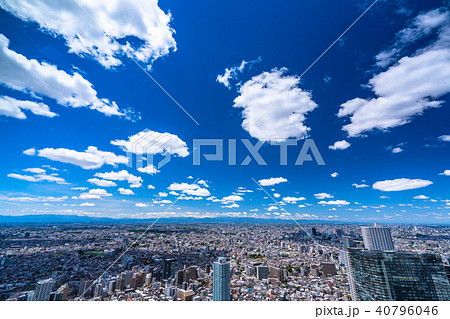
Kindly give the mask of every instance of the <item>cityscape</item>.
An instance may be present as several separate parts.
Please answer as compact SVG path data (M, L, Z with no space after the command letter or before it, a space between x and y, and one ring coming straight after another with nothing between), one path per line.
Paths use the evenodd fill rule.
M160 224L148 229L144 224L92 224L9 225L0 227L0 299L14 301L114 300L157 301L270 301L348 301L352 300L401 301L450 301L450 243L449 226L429 226L381 225L369 226L334 224L307 224L301 226L294 223L268 224L227 223L221 224Z

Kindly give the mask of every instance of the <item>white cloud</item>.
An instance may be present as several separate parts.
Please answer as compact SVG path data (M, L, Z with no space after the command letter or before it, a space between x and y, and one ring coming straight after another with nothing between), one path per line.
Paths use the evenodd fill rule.
M429 199L429 197L424 195L419 195L412 198L416 199Z
M397 153L403 152L403 149L399 147L394 148L392 149L392 153L396 154Z
M294 204L298 202L298 201L302 201L307 199L304 197L294 197L286 196L288 197L283 197L283 202L286 202L290 204Z
M398 62L385 71L375 75L369 82L369 86L377 97L367 99L355 98L342 104L338 114L339 117L350 117L350 123L343 127L350 137L358 136L362 133L377 130L385 131L391 128L403 125L411 121L414 117L422 114L427 109L440 107L443 103L437 99L450 92L450 25L447 11L444 18L432 16L438 11L434 13L422 15L423 19L417 18L419 27L415 27L414 31L406 29L399 33L401 38L409 38L406 42L414 41L418 33L422 32L433 25L439 28L437 40L424 48L418 50L415 54L401 58Z
M7 198L8 201L27 202L61 202L69 198L67 196L55 197L51 196L47 196L31 197L24 196L22 197L13 197Z
M88 182L94 184L98 186L105 187L110 187L117 186L117 184L112 181L98 179L96 178L92 178L87 180Z
M127 181L130 185L130 187L134 188L141 187L143 181L141 177L130 174L127 170L122 170L118 172L112 172L114 171L102 173L96 173L95 176L98 177L108 180L121 181Z
M450 142L450 135L443 135L439 137L439 139L446 142Z
M136 203L135 206L140 208L144 208L149 206L148 205L144 203Z
M398 191L414 189L425 187L434 183L428 180L417 179L399 178L401 179L387 180L383 181L379 181L373 184L373 189L384 191Z
M351 204L347 201L343 200L334 200L330 201L321 201L317 204L328 205L347 205Z
M330 194L326 193L317 193L319 194L314 194L314 196L318 199L320 199L333 198L334 196Z
M23 111L23 110L27 110L35 114L48 117L53 117L58 115L50 111L49 107L43 103L38 103L30 101L18 100L10 97L4 96L0 96L0 115L3 115L20 119L26 119L27 117Z
M203 180L199 180L197 183L200 185L201 185L208 188L209 186L207 182Z
M96 205L93 203L86 202L79 205L81 206L92 207Z
M96 169L100 167L105 164L112 165L115 167L119 164L124 164L128 163L127 157L119 155L119 156L111 152L107 152L99 151L95 146L89 146L87 150L83 152L62 148L52 149L54 148L46 148L38 151L38 155L49 159L55 161L76 165L81 167L84 169Z
M181 157L185 157L189 155L189 151L185 142L183 141L176 135L168 133L161 133L149 130L139 132L137 135L130 136L128 140L119 140L111 141L111 144L121 147L124 151L139 154L168 154L177 155Z
M235 98L233 107L238 108L242 108L242 115L243 119L242 126L251 136L263 141L277 141L284 140L288 138L306 138L310 129L304 125L305 115L316 108L317 104L313 101L309 92L304 91L295 84L300 80L297 76L289 76L284 74L288 70L283 68L281 69L274 69L269 72L265 72L254 77L238 88L239 96Z
M138 171L142 173L146 173L152 175L160 172L160 171L156 169L156 167L152 164L150 164L145 167L143 167L137 168Z
M262 186L272 186L280 183L287 182L288 180L282 177L275 177L277 178L262 179L257 182Z
M28 172L34 173L37 174L43 174L47 172L44 169L40 168L26 168L28 169L23 169L23 171Z
M278 207L276 206L271 206L266 209L269 211L279 210L278 209Z
M232 195L228 196L224 197L223 196L222 201L227 202L234 201L232 202L237 201L243 201L244 199L243 197L236 195Z
M365 184L360 184L354 183L351 185L356 188L365 188L370 186Z
M35 148L32 148L28 149L24 151L23 150L23 154L31 156L33 156L37 153L36 152Z
M336 172L333 173L329 175L334 178L338 176L340 174Z
M70 75L62 70L58 70L56 66L43 62L41 63L34 59L29 60L24 56L13 51L8 48L9 40L0 33L0 67L2 71L0 74L0 82L9 88L36 96L46 96L57 101L57 103L64 106L76 108L81 107L86 107L103 113L108 116L113 115L122 116L126 114L120 112L116 103L104 98L97 97L97 92L93 89L92 84L77 73ZM41 107L41 111L49 115L51 115Z
M91 189L86 193L82 193L79 197L79 199L87 200L92 199L100 199L103 197L108 197L113 195L109 193L106 190L102 189Z
M444 172L439 174L439 175L450 176L450 170L445 170Z
M135 193L130 189L119 188L118 191L121 193L119 194L126 195L134 195Z
M173 37L174 30L170 26L171 17L170 13L165 13L158 6L158 0L141 1L137 0L98 0L94 1L82 0L77 1L87 14L73 1L61 1L50 3L44 0L36 0L28 1L22 0L14 1L0 0L0 6L6 11L27 22L36 22L41 30L55 37L63 37L70 52L83 57L88 56L94 59L106 68L114 67L121 64L120 57L124 54L119 46L104 34L103 30L110 36L122 43L126 42L125 47L128 55L141 62L149 64L158 58L169 54L170 50L176 51L176 43Z
M231 203L233 204L227 205L222 206L222 208L238 208L239 206L239 205L235 203Z
M219 75L217 76L216 81L222 84L227 88L231 88L231 85L230 80L235 80L238 78L238 74L243 72L247 64L250 68L253 64L260 62L262 58L258 57L260 58L250 61L245 61L243 60L239 66L229 67L231 68L226 68L224 73L223 75Z
M71 190L79 190L84 191L88 189L87 187L72 187Z
M331 144L328 148L332 150L344 150L348 148L351 144L345 140L341 140L343 141L336 141L332 146Z
M25 175L13 173L11 173L7 175L8 177L31 182L38 182L42 181L55 182L58 184L68 184L64 179L58 176L58 174L54 173L50 175L46 174L45 170L37 168L32 168L28 169L24 169L24 171L35 173L35 175Z
M159 192L158 195L160 197L166 197L169 195L167 193L163 192Z
M278 193L274 193L273 196L276 198L278 198L282 196Z
M155 187L154 186L149 184L147 187L149 189L155 189Z
M180 191L186 194L194 196L200 196L202 197L211 195L209 191L205 188L203 188L200 186L196 184L180 183L172 183L168 188L168 190L176 191Z

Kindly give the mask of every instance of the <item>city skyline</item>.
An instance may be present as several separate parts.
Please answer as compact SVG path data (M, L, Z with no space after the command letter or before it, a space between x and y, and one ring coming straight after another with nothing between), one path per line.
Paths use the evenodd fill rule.
M0 215L51 215L147 219L179 217L198 218L244 218L352 222L450 224L450 166L447 161L450 151L448 96L450 89L450 15L445 1L349 2L342 4L331 1L286 2L283 6L267 1L257 8L251 2L200 3L117 1L107 10L86 1L71 2L50 7L43 1L35 1L27 7L24 1L0 1L0 112L3 158L0 168ZM210 146L202 146L201 165L193 165L197 139L220 139L224 146L224 160L208 162L203 155L215 153ZM312 140L326 165L318 165L316 156L309 150L313 160L294 165L306 140ZM287 148L287 166L281 163L279 141L297 141ZM145 162L141 168L133 160L140 154L153 155L154 163ZM229 165L230 140L236 141L236 165ZM250 150L254 145L264 161L268 165L260 165ZM163 167L157 166L169 153L172 157ZM145 149L135 148L138 140L145 141Z

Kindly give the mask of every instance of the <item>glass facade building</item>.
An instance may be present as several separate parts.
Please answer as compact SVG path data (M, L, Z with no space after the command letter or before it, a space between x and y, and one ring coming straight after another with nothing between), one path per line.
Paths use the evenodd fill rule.
M231 296L230 293L230 276L231 272L230 267L230 263L227 262L225 257L219 257L217 262L213 263L213 301L229 301Z
M359 300L368 301L372 300L381 301L446 301L450 300L450 285L441 259L438 255L422 253L424 254L406 252L378 251L373 251L349 249L346 254L348 269L348 277L353 300Z

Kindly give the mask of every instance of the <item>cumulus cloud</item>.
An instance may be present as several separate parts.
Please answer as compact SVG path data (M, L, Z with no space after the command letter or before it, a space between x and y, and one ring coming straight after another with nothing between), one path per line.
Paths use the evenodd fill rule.
M39 182L41 181L54 182L58 184L69 184L61 177L59 177L57 173L55 173L48 175L44 169L38 168L27 168L29 169L24 169L24 171L33 173L36 175L26 175L14 173L11 173L7 175L8 177L31 182Z
M141 187L143 181L141 177L130 174L128 171L124 170L120 170L122 171L114 172L96 173L95 176L98 177L108 180L121 181L127 181L130 185L130 187L134 188Z
M116 102L103 98L99 98L91 83L85 79L78 73L71 75L61 70L58 70L56 66L43 62L41 63L34 59L28 59L24 56L9 49L9 41L4 35L0 34L0 67L2 71L0 74L0 83L11 89L30 94L33 96L46 96L54 100L61 105L74 108L85 107L101 112L109 116L113 115L124 116L125 113L120 112ZM33 108L35 111L47 116L54 114L41 105L39 109L31 105L30 102L22 101L21 105L27 105Z
M424 19L417 19L422 26L414 31L406 29L399 33L401 38L412 38L405 42L410 42L418 35L416 31L425 32L426 25L439 27L437 40L424 48L420 49L410 56L405 56L385 71L373 76L368 85L377 97L368 99L356 98L343 103L338 113L338 117L349 117L350 123L343 127L350 137L359 136L363 133L375 130L385 131L391 128L403 125L411 121L415 116L422 115L427 109L440 107L443 102L437 99L450 92L450 25L447 12L438 14L446 17L430 17L438 11L434 11Z
M403 149L399 147L396 147L392 149L392 153L396 154L404 151L403 150Z
M351 185L356 188L365 188L370 186L365 184L360 184L354 183Z
M333 200L331 201L322 201L318 202L318 204L325 205L347 205L351 204L347 201L343 200Z
M83 152L62 148L52 149L54 148L46 148L38 151L38 156L44 157L51 160L76 165L81 167L84 169L95 169L99 168L105 164L112 165L115 167L119 164L128 164L128 160L127 157L119 155L119 156L111 152L104 152L97 149L97 147L89 146L87 150Z
M88 182L94 184L98 186L105 187L110 187L117 186L117 184L112 181L98 179L96 178L92 178L87 180Z
M119 194L126 195L134 195L135 193L130 189L119 188L118 191L121 193Z
M138 171L142 173L146 173L152 175L157 173L160 172L153 164L150 164L145 167L143 167L137 168Z
M450 135L443 135L439 137L440 140L446 142L450 142Z
M154 186L149 184L147 187L149 189L155 189L155 187Z
M450 170L445 170L444 172L439 174L439 175L450 176Z
M229 196L224 197L223 196L222 201L227 202L233 201L231 202L238 201L243 201L244 199L243 197L236 195L231 195Z
M334 172L329 175L334 178L338 176L340 174L336 172Z
M283 197L282 201L290 204L295 204L299 201L302 201L307 199L304 197L296 197L286 196L288 197Z
M24 110L30 111L34 114L48 117L52 117L57 116L57 113L51 112L49 108L46 104L42 103L38 103L30 101L18 100L10 97L4 96L0 96L0 115L3 115L20 119L26 119L27 117L23 111Z
M318 199L320 199L333 198L334 196L330 194L326 193L318 193L313 195Z
M111 141L111 144L121 147L124 151L136 154L168 154L177 155L181 157L185 157L189 155L189 151L187 147L187 144L176 135L168 133L161 133L149 130L144 130L135 135L130 136L128 140L119 140Z
M92 207L96 205L93 203L86 202L81 204L80 205L80 206L87 207Z
M233 107L238 108L242 108L242 115L243 119L242 126L251 136L263 141L277 141L284 140L288 138L306 138L310 129L304 123L306 114L317 108L317 104L313 101L310 93L301 89L296 84L300 79L296 76L291 76L285 75L287 69L283 68L281 69L274 69L269 72L265 72L252 78L239 87L238 91L239 96L235 98Z
M275 177L277 178L262 179L257 182L262 186L271 186L285 182L289 181L288 180L282 177Z
M423 200L428 199L429 199L429 197L424 195L419 195L412 198L417 199L425 199Z
M203 197L206 196L210 196L211 194L208 189L204 188L197 184L179 183L172 183L168 188L168 190L175 191L180 191L183 193L193 196L199 196Z
M427 180L417 179L399 178L401 179L387 180L383 181L379 181L373 184L373 189L384 191L398 191L422 188L430 185L434 182Z
M222 206L222 208L238 208L239 206L239 205L235 203L231 203L233 204L227 205Z
M345 140L341 140L343 141L337 141L332 145L329 146L329 149L334 150L342 150L346 149L351 146L351 144Z
M124 51L108 37L104 33L122 43L127 55L141 62L149 64L158 58L167 55L171 50L176 51L176 43L173 37L174 31L170 26L171 17L170 13L166 13L159 8L157 0L142 1L138 0L98 0L94 1L82 0L77 1L83 9L79 8L75 1L60 1L50 3L44 0L34 0L30 1L22 0L12 1L0 0L0 6L5 10L26 22L36 22L42 31L56 37L63 37L70 52L83 57L87 56L94 59L107 69L122 64L120 58Z
M113 195L109 193L106 190L102 189L92 189L85 193L83 193L77 198L85 200L100 199L103 197L108 197Z
M23 154L31 156L33 156L37 153L36 152L35 148L32 148L28 149L24 151L23 150Z
M428 36L433 32L440 28L448 22L449 18L448 12L438 9L434 9L427 12L422 13L408 22L409 26L397 33L394 44L389 48L381 52L375 57L377 66L384 68L393 63L406 45L415 42L423 37Z
M238 79L238 75L243 72L246 67L251 67L252 65L261 61L261 60L260 56L259 58L251 61L247 61L243 60L239 66L235 66L228 68L226 68L224 74L222 75L218 75L216 79L216 81L222 84L227 88L231 88L231 85L230 80L236 80Z
M148 205L144 203L136 203L135 206L140 208L144 208L149 206Z
M208 188L209 186L207 182L203 180L199 180L197 183L200 185L201 185Z
M28 169L23 169L23 171L28 172L34 173L37 174L42 174L47 172L44 169L40 168L26 168Z

